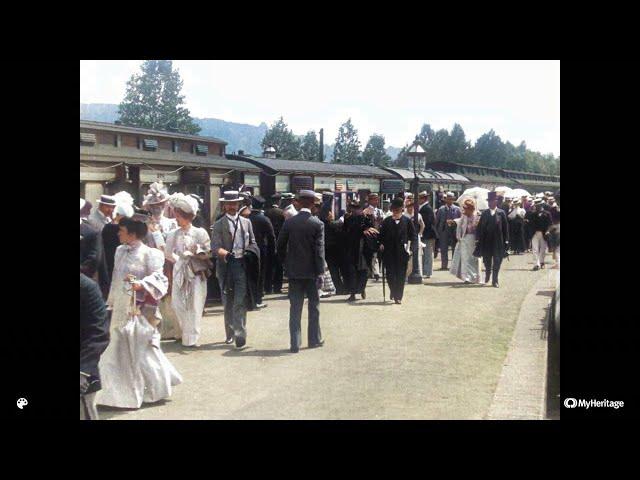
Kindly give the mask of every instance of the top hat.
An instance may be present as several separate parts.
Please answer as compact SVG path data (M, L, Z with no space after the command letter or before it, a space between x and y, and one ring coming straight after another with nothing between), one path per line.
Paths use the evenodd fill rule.
M113 196L107 195L101 195L100 199L97 200L97 203L116 207L116 200Z
M495 193L494 191L492 192L488 192L487 200L489 201L493 200L497 200L498 195L496 191Z
M219 202L241 202L245 199L239 196L239 192L237 191L233 191L229 190L224 192L224 197L219 199Z

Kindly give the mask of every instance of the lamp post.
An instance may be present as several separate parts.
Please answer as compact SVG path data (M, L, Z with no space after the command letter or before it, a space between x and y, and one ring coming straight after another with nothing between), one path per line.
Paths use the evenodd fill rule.
M424 170L426 162L426 152L419 144L414 143L407 153L407 155L413 162L413 171L414 175L413 186L414 225L416 230L416 237L412 242L412 272L407 280L411 284L422 284L423 282L420 272L419 257L419 245L420 241L419 230L419 214L418 207L419 179L418 175Z

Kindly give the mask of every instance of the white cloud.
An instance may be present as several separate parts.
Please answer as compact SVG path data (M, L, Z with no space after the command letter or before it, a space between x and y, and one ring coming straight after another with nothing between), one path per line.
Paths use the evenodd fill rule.
M297 134L324 128L327 141L335 139L340 124L351 117L364 145L372 133L384 134L388 144L399 147L411 141L424 122L436 129L452 127L455 122L460 123L471 141L492 128L504 139L517 144L523 139L531 149L559 154L559 96L560 74L559 61L174 61L183 78L187 106L194 116L221 118L225 120L257 125L262 122L269 124L281 115ZM81 102L118 103L123 97L127 79L139 69L140 61L81 61Z

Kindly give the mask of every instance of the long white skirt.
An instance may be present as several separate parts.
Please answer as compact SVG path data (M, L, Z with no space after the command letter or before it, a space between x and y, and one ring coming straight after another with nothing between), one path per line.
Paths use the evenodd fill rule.
M123 325L117 327L111 331L111 340L100 360L99 367L102 389L97 392L96 404L122 408L140 408L143 402L148 403L156 402L172 395L172 386L182 383L182 377L160 349L160 334L156 328L150 325L143 315L133 317Z
M467 234L457 244L452 261L450 269L450 273L454 275L461 280L472 283L481 283L480 268L480 259L473 256L473 252L475 248L475 234Z
M197 344L201 331L201 323L207 295L207 281L198 274L192 281L192 291L189 297L176 286L176 282L173 283L172 298L172 306L182 332L182 344L185 346L192 346Z

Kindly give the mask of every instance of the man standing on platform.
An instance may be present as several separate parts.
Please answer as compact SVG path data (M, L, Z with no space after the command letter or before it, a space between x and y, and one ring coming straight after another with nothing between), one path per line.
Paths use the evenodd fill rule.
M476 232L477 244L476 251L479 251L482 257L485 268L485 283L488 283L492 275L492 287L499 288L498 278L500 267L503 259L507 254L509 238L508 224L505 212L497 207L497 192L488 192L488 198L489 208L483 212L479 221Z
M459 207L453 204L455 197L452 192L448 192L445 197L445 205L443 205L437 210L436 219L436 230L439 240L442 266L440 270L448 270L448 253L450 245L454 254L457 241L456 236L456 224L454 220L461 217L461 211Z
M532 234L532 250L535 264L533 270L535 271L545 267L545 256L548 248L547 241L547 233L552 224L551 214L543 208L543 200L537 198L534 202L535 211L528 214L529 223Z
M230 344L235 340L237 349L243 347L246 343L247 282L247 277L245 261L245 251L251 249L259 256L259 251L254 236L251 222L237 213L243 200L237 191L226 191L223 198L219 200L224 205L225 215L214 224L212 231L212 251L217 257L217 264L216 274L219 281L223 299L226 336L226 343Z
M376 230L379 230L383 219L383 211L378 207L379 203L379 196L376 192L369 193L367 200L368 202L368 207L365 211L365 213L372 221L373 225ZM372 275L376 282L379 281L380 275L380 269L377 252L374 252L371 265Z
M419 213L423 220L425 226L421 240L426 245L423 250L423 259L422 271L423 277L428 278L432 276L433 269L434 251L435 241L437 237L435 226L435 214L428 202L428 193L424 191L418 194L419 202Z
M256 308L263 308L268 306L262 302L265 291L265 281L268 267L272 262L272 258L275 254L275 245L276 239L273 226L268 217L264 215L263 210L265 201L262 197L258 196L251 197L252 208L249 216L257 244L260 250L260 268L257 289Z
M308 299L308 348L322 347L323 343L319 321L319 290L324 272L324 225L318 218L312 215L315 198L315 192L310 190L301 190L298 195L300 210L298 214L285 221L277 241L277 252L286 269L289 281L290 316L289 320L290 336L290 349L292 353L298 353L301 343L301 318L305 293Z
M271 258L269 263L266 268L265 287L265 293L268 294L275 293L279 294L282 293L283 272L283 268L278 256L275 253ZM277 194L273 196L274 204L265 212L265 216L271 221L273 227L275 239L277 239L284 223L285 219L283 211L276 202L280 199L281 195Z
M405 282L405 272L407 271L409 256L409 242L417 241L414 223L410 218L403 214L403 203L402 199L396 198L391 203L391 207L392 215L384 219L381 226L379 237L381 243L380 252L382 256L383 262L390 291L390 298L397 304L401 304Z

